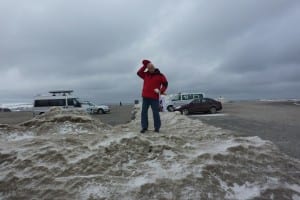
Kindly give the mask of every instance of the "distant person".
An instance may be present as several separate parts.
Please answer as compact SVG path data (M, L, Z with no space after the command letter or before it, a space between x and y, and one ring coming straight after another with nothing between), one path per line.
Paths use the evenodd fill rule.
M150 105L153 113L153 116L155 132L159 133L160 128L161 126L161 122L159 112L159 98L160 94L164 94L168 86L168 82L165 76L161 73L159 69L154 66L149 60L143 60L142 62L143 66L138 70L137 75L143 79L144 80L142 92L142 99L143 97L141 116L141 124L142 128L140 132L145 133L148 129L148 111Z
M162 112L166 112L167 111L166 98L167 98L165 93L163 94L161 94L160 97L161 110Z
M122 106L122 102L120 100L120 106Z
M159 112L163 112L163 108L161 96L163 95L160 95L159 102Z

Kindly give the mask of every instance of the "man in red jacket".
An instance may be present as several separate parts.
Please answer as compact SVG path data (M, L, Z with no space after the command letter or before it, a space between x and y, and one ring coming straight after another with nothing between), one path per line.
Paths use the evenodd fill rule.
M160 94L164 94L168 86L168 82L165 76L148 60L142 60L143 66L138 70L137 75L143 79L144 80L142 92L143 101L142 105L141 118L141 124L142 128L140 132L143 133L147 132L148 126L148 111L150 105L153 113L153 116L155 132L159 133L159 130L161 126L161 122L159 112L159 96Z

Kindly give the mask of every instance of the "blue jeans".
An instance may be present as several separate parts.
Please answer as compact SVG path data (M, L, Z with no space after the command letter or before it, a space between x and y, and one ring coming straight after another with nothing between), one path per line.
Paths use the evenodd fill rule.
M153 113L154 127L157 130L159 130L161 126L161 122L159 112L159 100L149 98L145 98L143 97L142 109L141 114L141 123L142 129L148 129L148 110L150 105Z

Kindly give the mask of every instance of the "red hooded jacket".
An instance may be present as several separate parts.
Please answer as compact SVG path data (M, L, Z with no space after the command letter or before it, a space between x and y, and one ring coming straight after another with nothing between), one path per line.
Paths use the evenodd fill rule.
M156 68L154 72L155 73L145 72L144 72L146 68L148 63L150 63L150 61L148 60L143 60L143 66L138 70L137 75L143 79L144 81L142 92L142 97L147 98L155 99L159 99L159 94L158 94L154 91L156 88L159 89L161 94L165 92L168 86L168 82L165 76L161 73L160 73L159 69Z

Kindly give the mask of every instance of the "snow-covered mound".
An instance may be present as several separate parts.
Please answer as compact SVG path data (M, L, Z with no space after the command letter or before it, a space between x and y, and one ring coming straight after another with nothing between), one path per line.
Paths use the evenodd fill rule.
M86 133L93 133L102 131L107 129L110 130L110 126L99 121L95 120L89 115L85 112L81 110L65 110L58 107L53 107L47 112L42 115L39 115L34 118L33 119L20 124L22 126L30 127L30 129L34 129L37 134L63 134L67 133L71 134Z
M127 124L111 127L93 119L85 113L77 111L52 110L47 114L40 116L17 127L0 127L0 199L138 199L300 199L300 162L283 154L270 142L262 140L257 137L234 137L230 132L204 124L200 121L191 119L175 113L161 113L162 123L162 128L159 134L149 131L145 134L140 134L140 117L138 107L136 119Z

